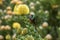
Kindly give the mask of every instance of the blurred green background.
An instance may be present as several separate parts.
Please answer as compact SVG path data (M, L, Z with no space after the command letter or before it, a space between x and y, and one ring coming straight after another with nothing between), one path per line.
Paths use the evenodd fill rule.
M2 30L2 31L0 30L0 35L3 35L4 36L4 39L3 40L6 40L5 36L8 34L11 36L11 38L9 40L49 40L50 37L50 40L60 40L60 0L19 0L21 1L29 7L30 10L30 13L28 15L20 15L20 16L17 16L17 15L11 15L11 13L10 12L8 13L6 12L7 11L7 7L9 6L9 7L12 7L10 8L13 13L14 7L16 5L13 3L10 2L14 0L2 0L0 1L0 29L2 26L5 26L8 25L11 26L11 30ZM16 30L12 28L12 25L14 22L17 22L20 23L22 28L18 30ZM30 20L29 15L31 14L32 15L34 16L30 18L33 18L34 20L33 21ZM27 30L24 31L23 35L19 33L21 32L21 30L23 31L24 28L26 28ZM16 38L12 39L12 36L13 34L16 34ZM49 34L49 36L47 36ZM45 38L47 36L47 38ZM51 38L52 35L52 38ZM2 3L1 3L2 2ZM22 4L23 5L23 4ZM31 22L30 21L31 21ZM27 31L28 31L28 32ZM26 33L27 32L27 33Z

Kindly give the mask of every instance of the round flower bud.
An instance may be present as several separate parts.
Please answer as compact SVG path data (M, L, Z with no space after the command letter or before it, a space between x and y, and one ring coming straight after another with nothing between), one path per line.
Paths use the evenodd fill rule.
M32 2L28 5L31 7L31 6L35 6L35 4L36 3Z
M40 2L38 1L36 1L36 4L40 4Z
M11 15L8 15L4 16L5 21L6 20L10 18L12 18L12 16Z
M42 25L43 29L44 28L48 27L48 23L46 22L45 21Z
M6 25L5 28L5 30L10 30L12 28L8 25Z
M0 40L3 40L4 38L1 34L0 36Z
M9 6L6 8L7 11L10 10L10 12L12 8Z
M0 30L1 28L1 30L5 30L5 26L1 26Z
M47 34L45 38L48 40L52 40L52 36L49 34Z
M12 11L8 11L6 12L8 15L12 15Z
M46 10L45 12L46 14L50 12Z
M32 9L30 10L35 10L35 7L33 6L29 7Z

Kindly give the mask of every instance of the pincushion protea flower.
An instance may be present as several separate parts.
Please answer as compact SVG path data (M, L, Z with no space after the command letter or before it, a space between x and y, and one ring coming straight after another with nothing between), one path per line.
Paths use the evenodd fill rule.
M25 4L21 4L19 5L15 5L14 10L15 15L20 15L25 14L29 14L29 9L27 5Z
M17 22L16 22L14 23L13 24L13 28L16 29L20 29L21 25Z

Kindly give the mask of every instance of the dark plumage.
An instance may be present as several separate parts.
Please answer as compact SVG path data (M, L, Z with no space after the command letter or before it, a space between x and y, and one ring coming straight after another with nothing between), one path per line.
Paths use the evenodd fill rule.
M30 14L29 17L31 23L35 24L35 14Z

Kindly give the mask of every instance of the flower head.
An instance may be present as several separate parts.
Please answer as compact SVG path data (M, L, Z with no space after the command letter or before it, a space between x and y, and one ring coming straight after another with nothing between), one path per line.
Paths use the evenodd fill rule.
M12 39L11 38L11 36L8 34L7 36L6 34L6 38L5 36L6 40Z
M4 39L4 38L1 34L0 36L0 40Z
M26 28L23 29L21 34L23 35L28 33L28 29Z
M53 37L49 34L47 34L45 38L48 40L51 40L52 38Z
M21 25L17 22L16 22L14 23L13 24L13 28L16 29L20 29Z
M23 4L19 4L21 5L15 5L14 9L14 13L17 15L28 14L29 13L29 9L27 5Z
M3 0L0 0L0 5L4 4L3 3Z

